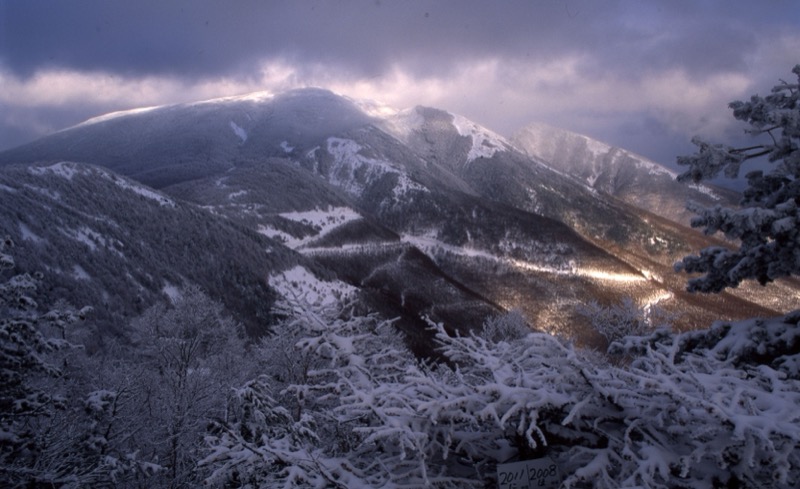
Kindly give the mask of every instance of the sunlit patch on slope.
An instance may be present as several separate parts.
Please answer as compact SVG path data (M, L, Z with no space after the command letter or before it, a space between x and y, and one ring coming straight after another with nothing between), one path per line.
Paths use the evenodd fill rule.
M330 281L320 280L303 267L299 265L291 269L269 277L269 284L284 298L293 302L313 306L326 306L335 304L340 301L346 300L354 295L358 289L338 280Z
M384 117L379 124L380 128L404 143L408 143L410 137L414 132L419 130L425 122L425 118L420 114L416 108L412 108L399 111Z
M122 117L150 112L165 106L151 106L149 107L144 107L113 112L109 113L89 119L73 127L77 127L90 125L99 123Z
M342 98L350 101L366 114L372 117L383 119L396 115L400 112L395 108L375 100L367 99L351 98L346 96Z
M588 268L578 268L574 270L574 274L580 276L605 281L610 281L626 283L641 282L648 280L643 276L638 274L632 274L620 273Z
M536 272L568 276L578 276L601 281L628 283L648 281L643 275L638 274L613 272L585 267L579 267L573 264L568 267L561 268L552 266L539 264L507 257L499 256L486 251L470 247L456 246L445 243L430 236L421 236L403 235L400 239L415 246L430 255L437 250L445 251L456 255L474 258L478 257L498 262L520 269Z
M223 104L231 102L264 102L272 99L276 96L268 91L258 91L256 92L249 93L242 95L237 95L215 98L191 103L186 105L191 106L213 104Z
M648 313L654 307L660 303L671 299L675 296L673 293L664 290L655 293L649 296L645 297L640 300L640 306L644 308Z

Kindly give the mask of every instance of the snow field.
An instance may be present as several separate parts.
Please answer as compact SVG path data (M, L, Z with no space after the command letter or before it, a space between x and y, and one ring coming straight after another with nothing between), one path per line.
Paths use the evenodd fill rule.
M76 229L58 229L61 233L70 238L86 245L92 252L96 252L100 246L109 251L121 257L125 256L113 245L115 244L101 234L86 226ZM118 241L114 240L119 247L125 246Z
M332 281L326 281L320 280L303 267L299 265L291 269L269 277L268 282L278 293L291 302L304 304L316 307L321 307L333 305L356 293L358 289L338 280Z
M80 280L90 280L91 278L89 274L80 266L80 265L76 264L73 267L73 272L72 274L75 279Z
M302 247L309 242L317 239L327 234L338 227L361 218L360 214L354 210L348 207L330 207L323 210L317 209L310 211L282 213L279 216L292 221L298 222L317 229L317 233L309 237L303 238L297 238L285 232L266 226L259 226L257 230L258 232L271 238L283 241L286 246L296 250Z
M30 241L37 244L42 243L47 241L35 233L24 223L20 222L19 225L22 240L26 241Z
M334 163L329 173L329 182L356 197L361 196L365 189L372 182L387 174L397 174L398 182L393 191L394 198L400 198L410 191L427 191L427 189L413 181L404 172L393 166L389 161L370 158L359 153L363 147L353 140L332 137L327 140L327 151L334 157ZM360 172L364 175L360 182Z
M105 173L104 174L105 177L113 181L119 187L133 192L148 199L153 200L163 207L170 207L174 208L176 206L175 202L162 194L158 192L134 183L130 181Z
M472 146L467 158L467 164L478 158L491 158L498 151L506 150L512 147L503 137L459 115L453 115L453 123L458 133L462 136L470 137L472 141Z
M176 304L183 296L180 288L172 283L166 282L162 288L162 292L168 297L173 304Z
M245 190L241 190L231 193L227 196L228 200L234 200L239 197L243 197L249 193L249 191Z

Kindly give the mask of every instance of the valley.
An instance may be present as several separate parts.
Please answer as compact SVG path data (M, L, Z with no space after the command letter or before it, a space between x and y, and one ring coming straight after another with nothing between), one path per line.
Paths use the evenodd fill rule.
M599 342L576 311L591 300L613 305L630 296L642 307L658 306L674 314L677 329L704 327L714 320L778 314L789 307L798 290L796 282L783 282L785 302L750 290L700 298L683 292L685 278L672 271L672 263L713 241L686 227L688 199L707 204L733 199L729 191L676 184L670 172L633 154L554 128L531 125L509 140L462 117L438 109L419 107L403 110L350 99L319 89L303 89L275 95L261 94L123 112L99 117L26 145L0 153L2 191L6 196L0 231L26 246L22 263L45 265L61 288L85 290L68 298L81 302L107 304L106 327L164 297L165 290L192 284L201 286L226 305L241 304L229 311L255 331L269 330L271 302L281 297L267 279L299 266L321 278L340 278L369 307L401 320L397 325L414 339L424 336L425 320L443 321L452 330L472 331L493 315L510 310L521 310L533 329L559 333L586 345ZM244 278L263 289L263 297L221 284L218 277ZM128 272L98 279L88 255ZM141 213L153 225L134 235L125 227ZM168 237L179 228L180 239ZM110 288L118 299L108 301ZM154 256L154 262L134 257ZM66 255L56 249L74 249Z

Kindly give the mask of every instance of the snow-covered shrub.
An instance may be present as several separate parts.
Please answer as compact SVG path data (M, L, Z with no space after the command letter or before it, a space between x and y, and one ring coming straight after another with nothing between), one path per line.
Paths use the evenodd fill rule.
M415 436L403 431L374 433L371 427L384 425L402 413L391 408L392 397L378 395L376 388L400 384L408 371L414 368L413 355L402 346L390 323L380 321L374 316L357 316L347 307L314 306L293 304L286 309L292 311L293 318L274 330L279 339L271 346L268 339L260 352L279 362L268 376L249 384L239 391L239 410L229 422L217 421L207 440L213 452L201 464L214 470L207 482L219 484L250 484L254 487L403 487L418 487L424 484L424 462L417 462ZM283 335L298 338L288 355L277 351L286 347ZM286 364L293 358L297 359L297 365ZM275 399L282 399L287 406L282 405Z
M639 306L631 297L626 297L620 303L605 306L593 301L578 308L576 312L588 320L593 330L600 334L610 343L631 335L643 335L660 328L670 328L673 317L668 313L656 306Z
M445 354L456 366L451 383L428 381L432 392L419 407L421 415L436 421L435 426L449 426L450 450L488 468L510 456L525 459L548 455L560 465L565 487L615 488L620 487L670 488L675 487L795 487L800 478L800 383L767 366L742 364L739 357L720 355L727 340L741 345L737 338L721 338L712 349L682 347L696 338L696 333L676 334L663 329L647 337L630 336L612 346L612 353L625 353L633 362L622 366L596 365L582 359L574 349L545 334L533 333L512 343L488 341L479 337L449 337L440 326L436 333ZM492 470L484 470L484 477L491 477ZM745 326L733 325L732 332Z
M796 346L791 330L799 318L786 317L781 324L755 322L716 326L707 332L676 333L663 329L646 336L627 336L611 345L610 354L625 354L630 361L620 365L596 362L552 335L515 329L518 334L485 334L495 328L490 322L481 334L451 335L442 324L429 325L443 360L435 365L416 361L398 340L389 323L372 316L359 316L341 308L323 313L297 307L291 331L304 331L292 347L308 368L296 383L277 383L270 377L258 379L239 391L239 413L226 422L217 422L207 438L212 454L202 463L214 470L209 482L257 487L493 487L497 464L546 456L557 462L566 488L720 488L725 487L790 488L800 484L800 386L792 371ZM784 352L780 361L764 364L752 352Z
M646 487L721 487L788 488L800 484L800 382L768 366L740 363L735 355L728 357L715 347L731 342L740 344L741 335L735 332L748 329L749 321L732 327L733 335L720 334L713 348L702 348L697 340L702 335L714 336L720 332L675 334L661 331L647 337L628 337L610 349L636 358L629 367L596 372L594 381L599 395L619 411L614 420L594 420L595 427L608 429L608 447L602 450L577 450L592 457L575 475L608 479L607 487L630 487L640 485ZM614 475L607 471L614 459L621 469Z
M718 321L706 330L688 332L681 336L678 356L690 351L695 353L702 351L707 355L730 363L739 368L749 367L753 368L762 365L768 366L795 380L800 380L800 309L782 317L763 319L758 318L736 322Z
M531 330L521 311L517 309L513 309L505 314L487 318L482 329L482 336L490 339L495 342L504 340L511 341L521 338L527 335Z
M295 421L288 410L277 403L273 397L266 378L262 377L249 382L236 391L238 416L232 423L218 418L212 424L206 439L212 452L198 463L213 469L205 484L211 485L245 487L325 487L326 483L335 481L335 476L328 470L320 456L321 450L314 448L319 440L315 434L314 418L305 414Z

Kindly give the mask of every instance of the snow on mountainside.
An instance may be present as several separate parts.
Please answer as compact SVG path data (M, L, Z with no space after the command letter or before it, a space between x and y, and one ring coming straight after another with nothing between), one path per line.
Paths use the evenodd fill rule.
M467 156L467 163L471 162L478 158L491 158L498 151L511 149L511 145L501 136L461 116L455 115L453 122L460 135L471 139L472 143L472 147Z
M97 169L94 170L103 177L111 181L119 187L151 200L158 202L162 206L175 207L175 202L161 193L130 181L108 172ZM75 163L67 162L60 162L49 166L31 166L28 170L31 174L36 175L53 174L64 178L71 181L76 174L86 174L87 169Z
M96 309L92 317L100 336L121 331L127 321L158 301L174 296L184 286L199 286L221 303L253 334L263 333L274 295L262 278L302 262L303 258L266 237L251 232L242 226L102 168L78 163L60 162L52 165L13 165L0 167L0 235L10 237L16 244L15 259L21 270L43 272L52 287L38 292L47 300L64 299L73 304L90 305Z
M585 148L585 155L589 158L580 158L580 166L592 171L585 177L588 185L593 186L604 170L603 165L605 159L618 160L624 158L630 158L630 162L637 168L645 171L654 176L667 176L674 179L678 174L652 161L623 149L617 148L584 135L574 133L540 123L531 123L524 128L514 137L521 147L531 154L555 165L562 165L568 157L577 157L579 151ZM577 166L577 161L569 162Z
M329 170L328 177L332 184L357 198L362 196L365 190L377 180L388 174L396 175L396 182L392 190L392 196L395 200L400 199L409 191L426 192L426 188L410 180L406 172L401 168L387 160L368 157L362 153L363 147L354 140L332 137L326 141L326 150L333 158L333 162Z
M172 107L176 107L179 105L162 105L158 106L153 106L117 111L91 118L83 122L65 129L71 129L77 127L96 124L109 121L118 118L147 113L153 111ZM259 102L271 99L275 96L269 92L256 92L237 96L222 97L196 102L186 105L211 104L224 104L234 102ZM231 122L232 126L236 123Z
M685 185L675 181L676 173L648 159L623 149L611 146L583 135L539 123L527 125L511 138L515 145L556 170L582 181L589 187L621 199L632 205L683 224L688 225L693 214L686 209L687 201L693 201L709 207L718 204L734 205L739 198L734 192L705 185Z
M692 311L688 323L739 311L750 316L759 307L733 296L691 305L681 291L685 282L671 271L674 261L706 243L704 237L655 218L619 200L651 193L661 200L665 192L647 180L665 177L657 166L636 162L632 156L583 139L583 154L590 173L583 175L580 164L568 169L529 155L489 129L444 110L420 106L400 111L375 102L355 101L321 89L301 89L278 94L259 94L124 112L101 117L0 154L0 163L81 161L108 168L107 175L121 174L114 188L142 201L168 209L194 205L203 216L232 223L254 240L274 238L273 254L263 250L265 259L274 261L294 247L313 274L342 281L359 290L359 301L389 317L402 317L398 325L426 349L424 316L464 330L479 327L485 317L501 309L522 308L533 325L552 330L577 324L576 308L590 300L613 302L631 296L643 305L664 297L660 304L675 311ZM89 222L67 238L101 244L96 225ZM94 276L91 267L81 262L62 267L77 277ZM186 273L177 271L153 290L171 290ZM46 239L39 227L28 225L14 232ZM61 165L45 171L68 175L72 167ZM236 248L213 246L209 249L236 255ZM578 155L564 140L554 148ZM39 189L44 196L62 191L51 186ZM542 147L555 140L538 138Z
M335 229L355 220L361 219L361 215L353 209L346 207L336 207L323 210L316 209L311 211L282 213L278 215L285 219L301 223L314 229L316 233L310 236L300 239L280 230L264 225L258 226L258 232L272 238L283 242L287 247L297 250L314 240L324 237Z
M346 302L357 294L358 289L339 280L321 280L300 264L293 268L270 276L269 283L276 291L284 297L291 300L296 304L306 304L317 307L333 306L341 302Z

